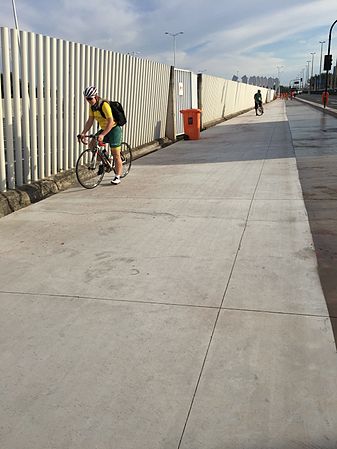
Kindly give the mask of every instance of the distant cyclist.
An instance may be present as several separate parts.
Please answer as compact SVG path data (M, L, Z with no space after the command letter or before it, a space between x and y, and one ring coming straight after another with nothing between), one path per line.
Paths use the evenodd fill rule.
M259 107L262 107L262 97L261 90L258 90L256 94L255 92L254 99L255 105L255 109L256 115L258 115L257 111Z
M112 114L111 108L108 102L99 97L95 86L90 86L85 89L83 93L90 106L89 111L89 117L86 122L83 130L80 134L82 140L92 126L95 120L99 123L100 129L96 134L99 141L103 141L104 143L108 143L115 162L115 176L110 182L115 185L120 183L120 177L122 173L122 161L120 155L122 136L122 131L121 127L117 125ZM92 148L92 140L89 144L89 148ZM101 113L100 109L104 113L104 117Z

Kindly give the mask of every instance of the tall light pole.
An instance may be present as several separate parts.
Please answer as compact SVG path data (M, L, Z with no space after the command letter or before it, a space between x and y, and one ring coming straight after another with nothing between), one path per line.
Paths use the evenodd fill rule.
M311 92L311 80L313 77L313 70L314 60L314 56L316 53L314 52L309 53L312 55L311 72L311 76L309 86L310 86L309 95Z
M12 4L14 19L16 29L19 30L17 15L16 9L15 0L12 0Z
M165 34L170 35L172 38L173 36L173 65L175 68L176 52L176 37L181 34L185 34L181 31L176 33L165 32Z
M321 43L320 61L319 78L319 88L321 89L322 85L321 87L322 81L321 83L322 79L322 58L323 48L323 44L327 41L319 41L320 45Z
M284 67L285 66L277 66L278 74L278 96L280 96L280 69Z
M325 99L328 92L328 83L329 71L331 68L330 60L331 62L332 60L332 55L330 55L331 42L331 38L332 30L335 25L337 22L337 20L335 20L331 26L330 29L329 33L328 48L328 52L325 58L327 58L327 65L325 68L326 72L325 87ZM326 101L324 101L324 109L326 106ZM326 64L325 62L324 66Z
M311 61L309 60L307 60L306 63L307 63L306 72L306 85L308 88L308 89L310 93L309 77L309 65Z
M13 15L14 17L15 27L17 31L18 39L19 49L21 52L20 39L19 26L18 22L17 13L16 9L15 0L12 0Z

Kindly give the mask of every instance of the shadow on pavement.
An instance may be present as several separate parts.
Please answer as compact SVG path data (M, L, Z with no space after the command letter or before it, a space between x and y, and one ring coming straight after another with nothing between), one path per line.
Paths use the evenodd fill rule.
M292 149L287 149L289 142L291 142L291 135L289 129L288 122L284 121L278 122L261 122L257 116L256 122L249 124L221 125L201 133L201 139L196 141L185 141L181 142L177 145L169 147L157 153L155 158L148 157L137 160L137 165L150 166L188 164L204 164L271 159L294 157L294 153ZM241 136L241 140L236 137L239 132ZM280 144L280 142L287 142L287 144ZM242 145L242 140L247 143ZM185 151L180 151L182 147Z

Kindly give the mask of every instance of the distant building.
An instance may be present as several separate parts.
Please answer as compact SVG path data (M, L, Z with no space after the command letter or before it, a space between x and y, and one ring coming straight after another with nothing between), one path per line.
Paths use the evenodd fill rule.
M257 85L257 81L256 76L250 76L249 80L249 84L253 85Z
M254 75L250 76L245 75L241 77L241 79L242 83L270 89L275 89L275 87L279 85L279 79L277 78L262 76L258 76ZM239 79L237 75L233 75L232 80L235 81L239 81Z
M248 82L249 84L261 87L269 88L270 89L274 89L275 87L279 82L278 78L274 78L270 77L269 78L260 76L250 76L248 80Z
M269 88L273 88L273 87L275 84L275 79L270 77L269 77L267 81L267 87Z

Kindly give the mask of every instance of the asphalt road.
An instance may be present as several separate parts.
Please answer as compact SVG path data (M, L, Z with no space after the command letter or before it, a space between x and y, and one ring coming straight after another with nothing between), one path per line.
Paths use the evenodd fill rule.
M321 105L323 104L321 94L300 94L298 97L298 98L303 99L317 103ZM330 93L329 99L328 106L334 109L337 109L337 95L331 95Z

